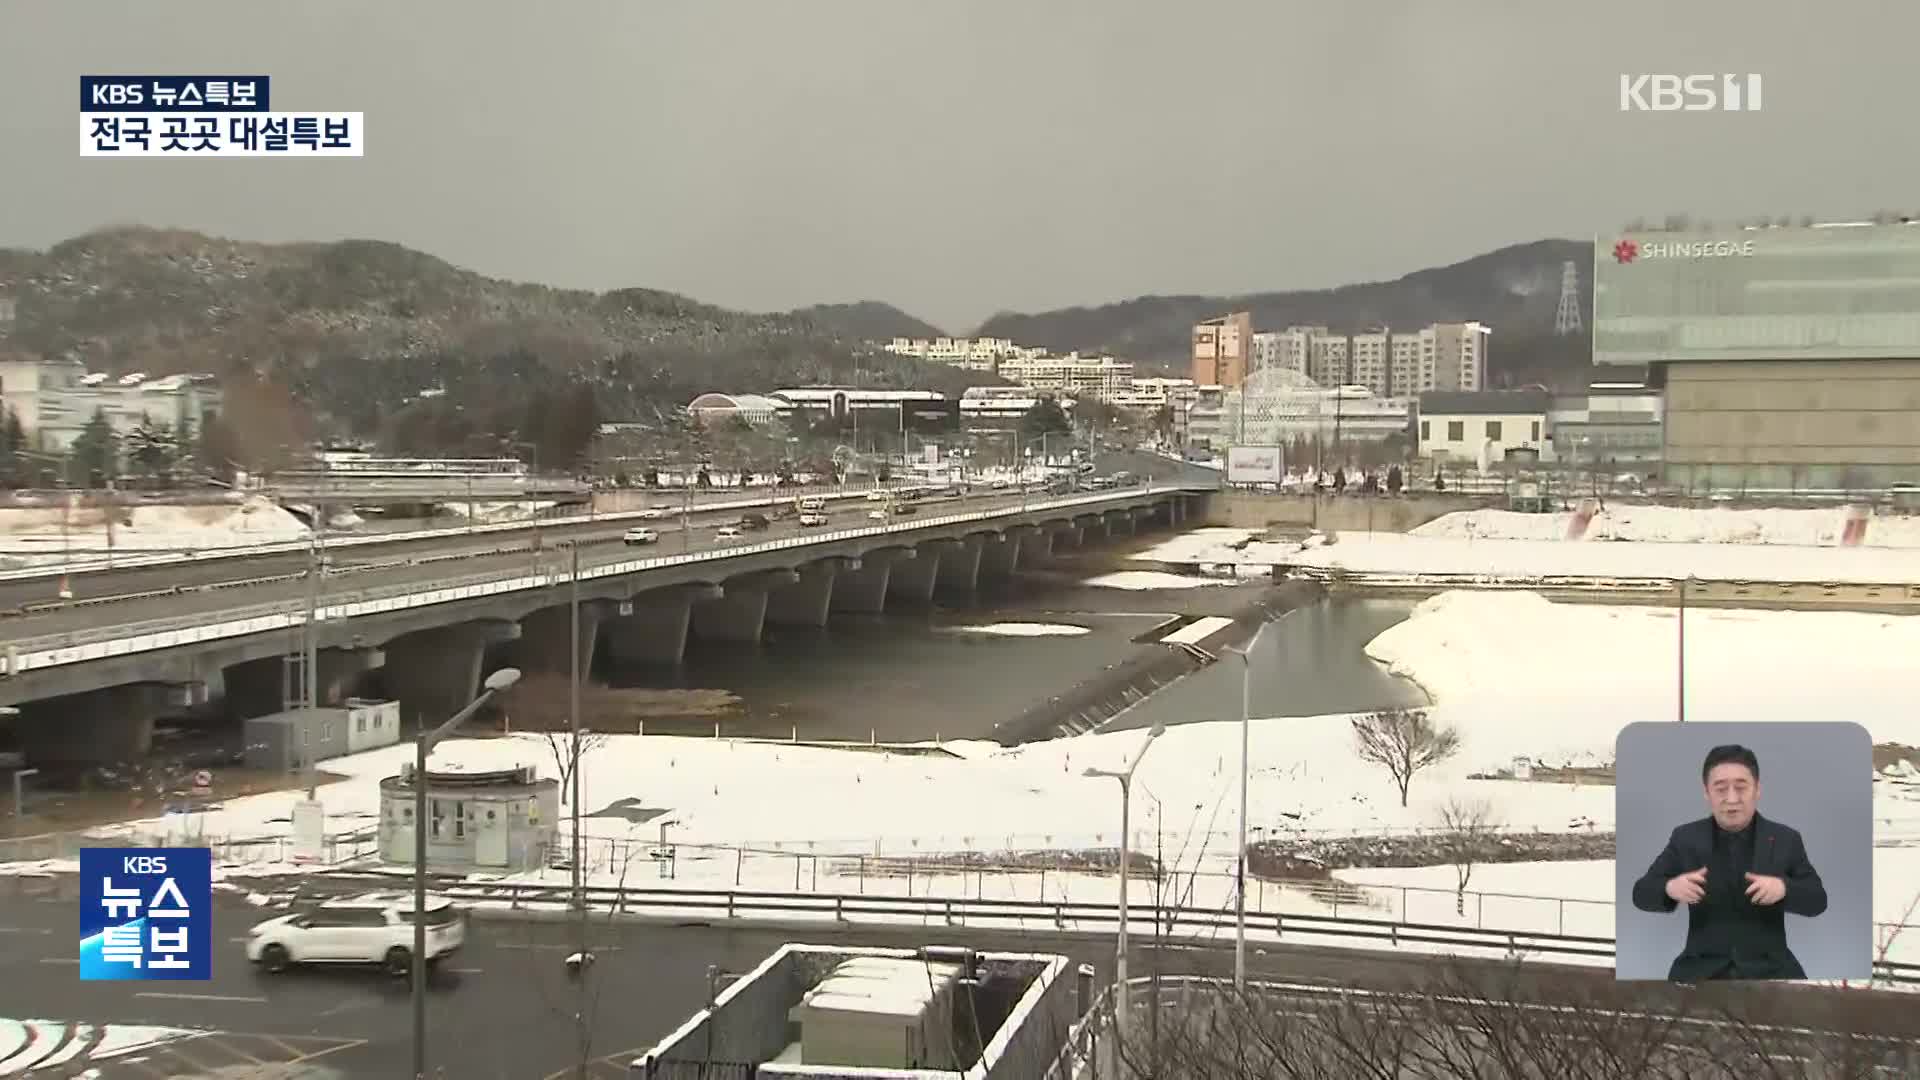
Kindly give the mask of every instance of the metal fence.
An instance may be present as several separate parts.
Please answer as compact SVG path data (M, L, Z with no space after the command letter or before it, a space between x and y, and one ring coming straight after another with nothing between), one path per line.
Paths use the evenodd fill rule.
M212 836L189 829L158 831L117 828L49 833L27 837L0 839L0 864L76 860L82 847L113 847L208 846L215 865L229 868L296 864L294 841L289 837L252 837ZM339 867L379 856L377 830L368 828L324 836L320 857L310 864L319 867Z

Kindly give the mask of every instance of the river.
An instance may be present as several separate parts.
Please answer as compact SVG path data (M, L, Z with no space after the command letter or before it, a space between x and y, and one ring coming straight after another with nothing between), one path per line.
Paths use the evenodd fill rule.
M1070 575L1024 576L1018 588L984 592L968 603L917 613L835 617L825 629L769 628L759 649L693 645L679 670L607 670L603 663L598 676L612 686L673 690L725 690L738 700L719 717L724 734L811 739L903 741L989 737L995 724L1093 677L1145 647L1133 641L1174 614L1226 614L1252 601L1265 584L1134 591L1090 586ZM1280 617L1268 626L1256 648L1252 695L1254 716L1316 715L1422 702L1418 689L1389 675L1361 651L1369 639L1408 616L1411 604L1374 600L1323 601ZM1241 664L1225 657L1156 693L1114 721L1115 728L1240 717ZM996 622L1080 627L1072 636L1016 636L967 631ZM649 732L711 734L715 716L706 713L646 722Z

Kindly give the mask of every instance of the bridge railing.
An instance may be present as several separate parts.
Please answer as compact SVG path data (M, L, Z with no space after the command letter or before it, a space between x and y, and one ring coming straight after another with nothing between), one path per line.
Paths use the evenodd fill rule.
M1 640L0 674L13 675L31 670L300 627L306 622L305 601L289 600L236 607L215 612L92 627L72 632ZM854 539L898 535L955 525L1126 501L1154 494L1151 490L1127 489L1085 495L1033 500L1018 506L889 522L885 524L736 544L695 552L627 559L582 568L579 580L586 581ZM495 572L437 581L428 586L408 582L325 597L316 612L316 622L344 619L501 594L546 588L569 581L567 569L556 566L525 572Z

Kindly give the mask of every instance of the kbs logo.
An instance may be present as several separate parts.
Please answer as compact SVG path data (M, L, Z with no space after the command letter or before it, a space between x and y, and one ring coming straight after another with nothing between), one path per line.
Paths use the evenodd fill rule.
M1762 77L1758 74L1726 75L1620 74L1619 79L1620 111L1703 111L1756 112L1762 109Z

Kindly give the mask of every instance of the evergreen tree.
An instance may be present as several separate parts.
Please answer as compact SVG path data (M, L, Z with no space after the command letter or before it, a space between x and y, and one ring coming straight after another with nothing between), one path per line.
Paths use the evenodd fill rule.
M8 407L0 420L0 485L10 489L22 486L22 477L25 471L21 451L24 446L25 438L18 415L12 407Z
M118 475L119 439L102 409L97 408L75 439L69 451L69 482L77 486L95 488L104 486Z
M163 486L170 485L178 459L174 431L167 425L147 418L126 437L125 446L128 459L139 475Z
M1036 402L1023 417L1022 428L1026 435L1036 437L1043 434L1070 432L1073 426L1058 401L1051 397L1045 397Z

